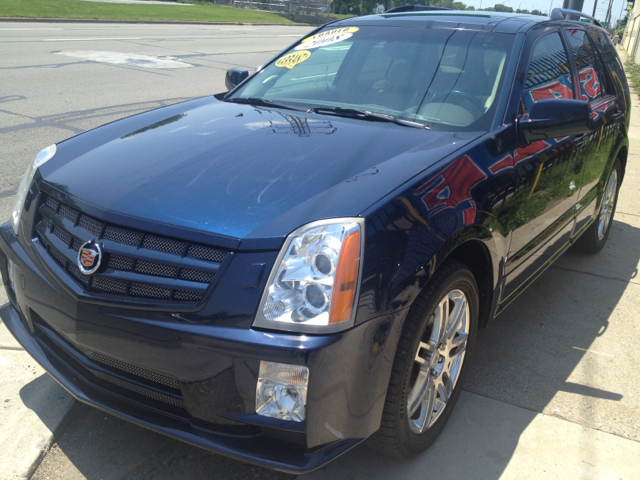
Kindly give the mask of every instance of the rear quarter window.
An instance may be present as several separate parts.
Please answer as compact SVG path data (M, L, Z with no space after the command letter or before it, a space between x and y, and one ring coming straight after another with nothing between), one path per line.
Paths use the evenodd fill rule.
M581 95L583 100L590 101L596 100L600 98L604 95L612 93L612 89L609 87L604 68L599 57L596 53L588 35L586 31L578 29L568 29L568 36L578 72L581 89Z

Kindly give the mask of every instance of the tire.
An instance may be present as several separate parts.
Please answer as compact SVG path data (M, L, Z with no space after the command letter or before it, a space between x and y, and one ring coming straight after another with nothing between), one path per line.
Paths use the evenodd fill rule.
M607 240L611 227L617 204L621 175L621 166L619 160L616 160L606 183L599 210L596 219L578 239L573 245L573 248L578 251L589 254L594 254L600 251L604 246Z
M412 457L426 450L438 437L448 420L460 394L475 341L479 306L477 286L473 274L465 265L449 258L441 266L415 301L407 315L394 360L380 428L369 440L369 446L383 453L400 458ZM440 320L444 317L454 323L456 312L461 312L467 317L457 320L452 335L442 336L443 328L449 322ZM438 344L445 346L438 350Z

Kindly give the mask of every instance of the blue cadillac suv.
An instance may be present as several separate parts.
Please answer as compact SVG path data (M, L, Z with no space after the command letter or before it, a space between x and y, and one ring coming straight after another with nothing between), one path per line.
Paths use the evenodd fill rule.
M16 339L75 398L127 420L221 454L289 472L306 472L320 467L366 439L371 446L399 458L415 455L427 448L444 428L461 391L477 334L569 247L596 254L607 240L627 162L630 97L621 62L605 31L592 19L581 23L577 12L555 10L549 18L491 12L406 11L346 19L316 29L252 73L236 68L226 73L229 92L169 106L105 125L38 152L19 187L10 222L0 226L0 273L11 304L3 320Z

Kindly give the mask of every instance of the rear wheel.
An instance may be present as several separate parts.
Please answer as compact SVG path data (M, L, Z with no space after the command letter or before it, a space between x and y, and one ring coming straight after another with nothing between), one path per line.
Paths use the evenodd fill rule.
M446 260L414 303L408 314L395 357L380 430L370 439L370 445L382 452L399 457L409 457L421 453L433 443L444 427L458 399L475 339L478 311L478 291L474 277L466 265L454 260Z
M621 176L621 168L620 163L617 159L607 180L601 201L598 215L596 219L574 244L575 249L582 252L591 254L599 252L604 246L608 237L611 227L616 208Z

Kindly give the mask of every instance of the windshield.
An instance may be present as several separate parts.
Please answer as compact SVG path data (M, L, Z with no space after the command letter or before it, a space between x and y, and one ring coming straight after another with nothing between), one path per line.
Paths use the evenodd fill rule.
M306 39L269 65L227 100L257 99L298 109L321 108L320 113L326 113L328 107L338 109L333 113L338 114L345 109L354 109L383 114L422 124L434 129L452 131L485 131L490 129L514 36L467 30L360 26L328 29Z

